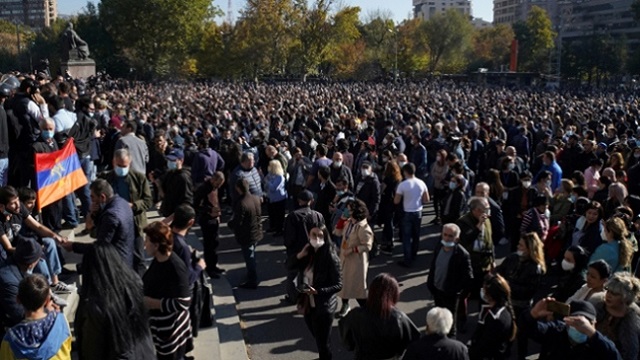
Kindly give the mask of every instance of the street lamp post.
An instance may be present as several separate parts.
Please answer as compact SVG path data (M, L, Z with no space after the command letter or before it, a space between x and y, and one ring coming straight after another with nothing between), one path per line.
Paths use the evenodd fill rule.
M394 34L394 45L395 49L394 60L394 81L398 80L398 51L398 28L396 27L393 29L388 29L388 31Z

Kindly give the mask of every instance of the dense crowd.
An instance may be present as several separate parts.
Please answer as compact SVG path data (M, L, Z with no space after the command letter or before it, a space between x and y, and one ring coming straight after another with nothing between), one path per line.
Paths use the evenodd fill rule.
M65 306L61 293L79 290L81 300L75 321L76 348L81 359L184 359L193 348L193 336L208 323L207 278L222 275L216 251L221 220L226 218L246 261L246 280L237 286L254 290L260 284L256 245L268 233L283 240L287 258L285 300L296 305L316 341L320 359L332 359L330 336L335 317L344 343L360 359L420 358L473 359L526 358L530 340L538 342L543 359L640 359L640 320L637 240L640 236L640 109L633 93L552 93L441 81L376 84L335 84L138 83L93 79L89 82L39 74L33 77L5 75L0 82L0 245L0 314L5 334L0 353L4 359L68 357L71 350L69 326L55 310ZM402 254L399 267L429 269L427 286L436 306L427 314L427 333L421 337L411 320L395 307L400 295L397 281L387 273L370 280L366 278L371 257ZM38 211L35 153L49 153L62 148L72 139L87 185ZM432 202L436 215L431 224L442 233L429 267L417 262L424 205ZM78 269L84 277L79 289L62 282L64 250L85 255ZM94 244L80 244L58 235L61 229L75 229L84 223L81 233L97 238ZM188 246L184 238L197 223L204 249L202 258ZM469 299L479 299L482 306L474 329L468 329ZM165 220L148 224L146 212L155 206ZM472 332L471 342L464 344L455 340L459 332ZM496 247L506 247L512 254L496 262ZM269 229L262 229L263 209L268 216ZM360 305L352 310L351 298Z

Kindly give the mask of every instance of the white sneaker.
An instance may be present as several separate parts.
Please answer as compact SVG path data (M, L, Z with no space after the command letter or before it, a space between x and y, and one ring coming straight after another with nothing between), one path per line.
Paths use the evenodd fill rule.
M500 238L499 245L507 245L511 242L508 239L503 237L501 240Z
M63 308L67 306L68 305L67 301L63 299L59 296L56 294L52 292L51 294L51 298L54 304L58 305L61 308Z
M68 293L77 292L77 288L75 286L67 284L61 281L60 281L56 284L51 286L51 289L53 293L58 294L64 294Z

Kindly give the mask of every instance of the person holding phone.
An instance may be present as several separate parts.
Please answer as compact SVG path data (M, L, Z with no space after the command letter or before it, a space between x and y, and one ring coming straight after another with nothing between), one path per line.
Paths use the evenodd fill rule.
M342 279L339 259L336 248L325 225L319 225L309 230L309 242L296 254L289 257L287 264L289 269L299 273L297 288L301 294L298 301L298 310L304 315L305 323L315 338L320 360L327 360L332 359L331 342L331 333L333 321L333 314L337 308L338 302L336 294L342 289Z
M596 310L591 303L584 301L574 301L569 304L570 310L570 315L560 319L547 321L553 314L548 304L557 301L553 298L543 298L529 311L525 311L523 315L523 322L524 330L535 340L541 343L540 358L547 359L616 360L623 360L614 343L603 334L596 330Z

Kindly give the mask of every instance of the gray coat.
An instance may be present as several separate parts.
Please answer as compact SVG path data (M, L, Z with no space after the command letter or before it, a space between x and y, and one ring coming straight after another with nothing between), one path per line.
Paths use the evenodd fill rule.
M619 322L615 330L617 338L614 342L621 355L624 360L635 360L639 359L640 353L640 308L634 302L629 307L626 315ZM588 300L593 304L597 311L596 326L596 330L602 331L600 325L607 322L606 318L608 315L605 309L604 293L594 295Z

